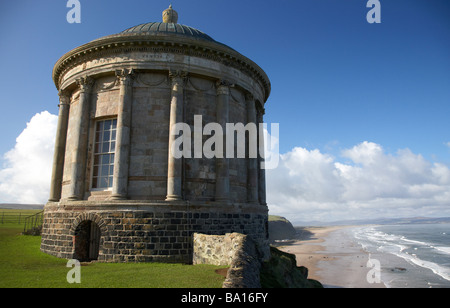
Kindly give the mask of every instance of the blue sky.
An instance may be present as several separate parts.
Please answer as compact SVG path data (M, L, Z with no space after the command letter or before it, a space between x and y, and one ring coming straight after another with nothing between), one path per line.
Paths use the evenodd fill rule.
M407 148L417 159L421 158L429 164L428 172L437 164L450 165L450 2L446 0L381 0L381 24L369 24L366 19L367 0L293 0L263 1L237 0L149 1L81 0L81 24L68 24L66 0L17 1L0 1L0 37L2 41L0 59L3 72L0 76L1 104L3 111L0 115L0 152L3 169L10 167L11 161L3 156L17 146L16 138L23 132L31 118L45 110L54 115L58 113L58 95L51 76L53 66L62 55L78 46L105 35L114 34L141 23L161 20L161 13L171 2L179 14L179 22L204 31L216 40L226 44L253 60L265 70L272 82L272 93L267 103L265 122L280 123L279 151L284 154L294 153L294 149L302 149L311 157L313 153L320 153L322 158L330 158L333 164L344 164L353 167L366 165L349 154L351 150L363 149L377 151L379 146L384 157L401 160ZM443 213L450 215L446 210L432 212L434 216ZM293 205L287 214L295 213ZM321 219L318 215L309 219Z

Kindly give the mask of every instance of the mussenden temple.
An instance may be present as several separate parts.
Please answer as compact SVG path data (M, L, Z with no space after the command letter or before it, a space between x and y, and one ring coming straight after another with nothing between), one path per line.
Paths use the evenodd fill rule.
M267 258L269 254L268 233L268 209L265 197L265 172L260 167L262 156L242 158L176 158L169 152L177 137L169 132L175 123L185 123L194 128L194 116L201 116L204 123L251 123L263 123L264 105L270 95L270 82L264 71L254 62L228 46L218 42L199 30L178 23L178 14L171 7L163 11L163 22L151 22L135 26L118 33L97 39L72 50L59 59L53 69L53 80L59 92L59 115L54 157L50 197L45 207L41 247L42 252L58 257L83 261L96 260L103 262L192 262L192 237L194 233L218 235L235 232L245 234L253 239L262 255Z

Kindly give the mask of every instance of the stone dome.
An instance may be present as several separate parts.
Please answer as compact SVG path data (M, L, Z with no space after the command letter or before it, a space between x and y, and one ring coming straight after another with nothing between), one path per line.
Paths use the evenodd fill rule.
M191 38L195 39L199 39L212 42L216 42L213 38L201 31L192 27L180 24L159 22L149 22L132 27L121 32L117 35L152 35L156 36L175 35L180 35Z
M194 55L202 52L204 57L211 58L220 58L220 62L228 66L233 66L242 71L246 71L250 75L256 77L263 86L265 92L263 100L265 102L269 96L271 91L271 86L269 78L263 70L254 62L229 46L215 40L210 36L203 32L195 28L177 23L178 19L178 14L170 7L163 12L163 22L151 22L145 23L126 29L119 33L98 38L86 44L80 46L63 55L57 62L54 67L52 75L57 89L59 90L64 82L63 77L67 71L73 67L90 59L96 59L104 56L110 53L115 53L119 50L129 51L140 50L151 47L154 48L179 48L179 52L189 55Z
M180 24L178 24L178 13L172 8L171 4L168 9L164 10L162 16L163 22L150 22L138 25L127 29L115 35L108 36L108 37L127 36L183 36L187 38L194 39L204 40L206 41L218 43L208 35L201 31L192 27Z

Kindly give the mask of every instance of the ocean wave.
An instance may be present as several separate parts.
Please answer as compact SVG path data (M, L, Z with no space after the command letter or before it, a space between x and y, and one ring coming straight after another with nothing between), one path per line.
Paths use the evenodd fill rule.
M431 246L431 243L425 242L414 240L409 239L404 236L401 237L401 238L403 241L415 244L427 246Z
M435 274L446 280L450 281L450 268L449 268L428 260L424 260L426 257L425 252L434 254L438 253L442 255L446 255L450 254L450 247L444 246L431 242L412 239L409 238L404 235L399 235L391 233L387 233L377 229L377 227L365 227L354 229L353 232L354 236L365 250L374 250L382 253L386 253L394 255L403 259L409 263L417 266L431 270Z
M397 256L402 258L411 263L421 267L426 268L432 271L432 272L446 280L450 281L450 268L444 267L437 264L433 262L423 260L417 257L417 255L413 254L397 254Z
M437 247L433 247L437 250L441 252L444 252L446 254L450 254L450 247L443 247L435 246Z

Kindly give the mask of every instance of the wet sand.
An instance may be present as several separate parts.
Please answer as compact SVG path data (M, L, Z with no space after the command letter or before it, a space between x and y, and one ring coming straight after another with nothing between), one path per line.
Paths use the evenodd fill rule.
M296 255L297 265L307 267L309 271L308 278L319 280L326 288L385 288L384 283L368 283L367 276L372 267L367 267L367 261L370 259L368 253L364 252L361 247L347 232L351 226L337 227L314 227L302 228L298 239L284 243L278 243L278 249Z

